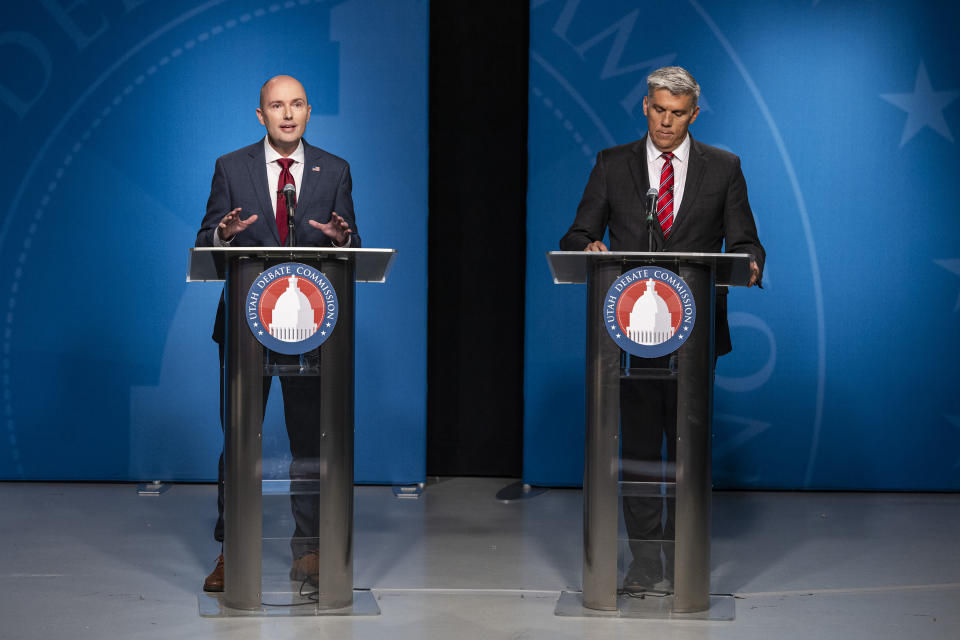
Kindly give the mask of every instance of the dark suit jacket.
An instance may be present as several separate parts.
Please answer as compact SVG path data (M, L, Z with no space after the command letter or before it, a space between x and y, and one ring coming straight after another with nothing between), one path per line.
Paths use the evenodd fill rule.
M654 250L673 252L720 252L726 243L726 253L752 253L762 273L766 253L758 238L739 159L736 155L696 141L691 137L689 163L682 201L669 237L665 238L655 217ZM646 136L640 140L600 151L577 211L575 221L559 243L564 251L581 251L592 241L601 240L609 227L611 251L646 251L648 246L646 220L644 213L644 196L650 187L646 159ZM729 353L731 345L726 315L726 289L720 286L717 297L715 343L717 356Z
M221 219L234 208L242 207L241 218L245 219L254 214L258 215L257 221L234 238L230 246L237 247L264 246L281 246L272 204L276 199L276 185L268 185L263 139L253 144L223 156L217 159L205 216L197 235L195 247L213 247L213 236ZM296 222L295 231L298 245L312 247L333 246L330 238L307 223L308 218L323 223L328 222L333 210L348 223L352 231L350 247L361 247L361 240L357 230L352 197L352 182L349 164L344 160L304 141L304 167L296 209ZM222 344L224 316L223 301L221 297L214 329L213 339Z

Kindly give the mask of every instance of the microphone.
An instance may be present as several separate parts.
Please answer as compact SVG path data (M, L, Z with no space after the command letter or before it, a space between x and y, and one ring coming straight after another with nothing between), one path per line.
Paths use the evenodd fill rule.
M288 182L283 188L283 193L285 197L287 211L288 233L288 246L295 246L294 232L295 222L294 216L296 192L295 186Z
M647 222L652 223L656 208L656 204L658 196L658 190L654 188L650 188L646 194L646 204Z
M648 237L648 252L653 252L654 244L653 234L654 222L654 215L656 211L656 207L658 196L658 190L651 187L647 192L645 197L646 203L646 218Z

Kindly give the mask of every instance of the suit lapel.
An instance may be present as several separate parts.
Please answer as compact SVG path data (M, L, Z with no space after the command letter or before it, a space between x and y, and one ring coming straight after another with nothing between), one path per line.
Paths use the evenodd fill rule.
M671 237L675 237L678 228L686 226L687 219L690 218L690 211L695 202L705 174L707 161L698 143L690 135L690 151L688 161L689 162L682 200L680 207L676 213L676 219L673 231L671 233Z
M300 194L298 200L297 207L299 211L308 211L314 198L317 187L321 180L321 176L324 168L322 160L322 152L316 147L311 146L304 141L304 166L301 181ZM303 217L298 215L298 226L304 222Z
M645 144L645 137L633 146L632 153L629 159L629 169L634 181L638 196L643 200L648 189L650 188L647 167Z
M274 211L271 196L274 192L268 183L266 168L265 154L262 142L252 145L248 159L247 166L250 179L250 184L254 187L261 210L261 215L272 233L278 246L280 243Z

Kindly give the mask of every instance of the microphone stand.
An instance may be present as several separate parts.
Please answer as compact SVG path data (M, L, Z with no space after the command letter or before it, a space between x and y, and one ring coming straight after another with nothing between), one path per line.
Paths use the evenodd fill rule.
M295 194L295 190L292 184L288 183L283 190L287 212L287 223L288 229L287 246L292 247L296 246L295 233L295 207L294 202Z
M648 252L653 252L653 218L652 214L648 213L646 218L648 235Z
M295 230L294 207L287 203L288 225L288 246L291 247L297 246L295 239Z

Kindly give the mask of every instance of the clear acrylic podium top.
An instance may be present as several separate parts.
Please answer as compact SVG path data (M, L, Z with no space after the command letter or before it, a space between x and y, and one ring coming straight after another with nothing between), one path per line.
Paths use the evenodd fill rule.
M384 283L397 255L396 249L369 248L291 247L198 247L189 249L188 267L186 277L186 282L208 282L224 280L224 266L227 258L234 256L248 256L274 260L281 259L297 260L312 259L355 259L355 281L360 282L369 282Z
M591 262L598 260L620 260L626 265L646 262L664 265L682 262L690 262L713 266L716 286L747 286L751 276L750 263L753 259L753 255L741 253L648 252L596 252L574 251L547 251L547 259L555 284L586 284Z

